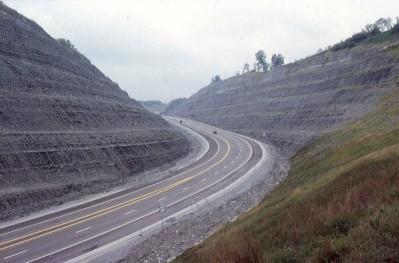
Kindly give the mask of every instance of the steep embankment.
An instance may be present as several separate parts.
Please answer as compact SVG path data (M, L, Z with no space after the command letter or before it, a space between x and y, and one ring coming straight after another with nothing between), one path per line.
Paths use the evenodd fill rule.
M175 262L193 262L197 263L208 262L399 262L399 82L397 82L396 89L385 96L376 109L362 119L320 137L299 151L292 159L292 168L287 178L256 207L212 236L202 244L189 250L179 257Z
M377 41L368 41L350 49L326 52L271 72L269 76L253 75L243 76L206 88L176 107L173 112L180 115L188 114L212 123L218 122L232 129L239 129L244 123L249 128L242 131L259 137L263 130L272 137L270 141L280 146L283 151L295 154L291 157L292 167L286 180L278 186L256 207L203 242L177 258L176 262L393 262L399 262L399 79L398 75L399 49L399 37L385 34ZM310 135L319 135L298 151L298 146L309 140ZM234 99L234 92L247 99ZM208 103L212 98L210 94L215 96L214 102ZM359 120L349 121L361 116Z
M158 166L182 156L189 151L189 145L183 136L177 132L158 116L148 112L94 66L82 55L74 49L50 37L40 26L0 3L0 220L24 213L115 185L141 171Z
M253 137L278 146L283 152L291 154L311 139L313 135L336 128L346 122L356 119L369 111L374 106L377 99L388 90L392 88L392 84L399 71L399 57L393 54L399 43L398 37L394 37L389 41L381 43L371 43L338 51L327 51L288 65L274 68L266 74L262 73L250 73L210 84L189 98L173 104L166 110L165 114L188 117Z

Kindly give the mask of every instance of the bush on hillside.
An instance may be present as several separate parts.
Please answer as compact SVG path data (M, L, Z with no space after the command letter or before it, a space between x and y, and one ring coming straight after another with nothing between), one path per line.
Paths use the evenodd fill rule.
M399 17L395 18L397 19L397 23L393 26L390 32L393 34L399 33Z
M352 48L357 44L360 42L364 41L366 39L370 36L379 34L380 32L376 27L375 29L369 32L365 31L360 32L353 35L349 38L334 45L332 48L333 51L336 51L347 48Z
M218 75L217 75L211 79L211 83L213 83L218 82L222 80L220 76Z
M272 67L277 67L283 65L284 65L285 61L284 63L284 56L283 58L282 54L278 53L279 54L273 54L271 59L272 65Z
M70 40L62 38L57 39L57 41L63 46L71 50L76 51L77 51L77 50Z
M331 49L332 51L336 51L347 48L352 48L359 43L369 39L374 39L374 37L384 34L384 33L388 35L399 32L399 20L397 17L397 23L392 26L392 18L379 18L375 23L366 25L364 29L360 32L353 35L349 38L334 45Z
M270 64L266 61L266 55L264 51L262 50L258 50L255 55L256 61L257 61L255 67L254 65L254 69L256 69L256 71L260 71L261 68L264 71L262 72L267 72L269 68Z

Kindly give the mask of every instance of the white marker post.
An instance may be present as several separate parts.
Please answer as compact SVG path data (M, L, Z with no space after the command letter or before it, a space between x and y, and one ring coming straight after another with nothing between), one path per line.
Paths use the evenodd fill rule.
M139 235L142 239L143 237L143 222L140 222L140 233Z
M161 218L162 226L162 230L163 232L164 220L164 214L166 211L166 207L164 203L162 202L160 202L159 207L159 212L161 213L162 219Z

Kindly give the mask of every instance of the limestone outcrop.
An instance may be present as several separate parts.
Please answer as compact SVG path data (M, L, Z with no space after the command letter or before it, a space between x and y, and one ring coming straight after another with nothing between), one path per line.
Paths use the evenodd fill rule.
M388 91L397 85L399 73L399 54L394 50L399 44L399 37L395 36L387 41L376 43L363 43L353 48L336 51L327 51L284 66L276 67L266 73L249 73L212 83L187 99L182 99L171 104L166 110L164 114L191 118L250 136L277 146L286 154L291 155L312 138L322 133L333 129L362 116L374 107L376 101Z
M186 138L160 117L145 110L139 103L132 99L115 83L107 77L86 58L75 49L65 45L49 36L39 25L0 3L0 220L29 212L122 183L139 172L165 164L185 155L189 150L190 146Z

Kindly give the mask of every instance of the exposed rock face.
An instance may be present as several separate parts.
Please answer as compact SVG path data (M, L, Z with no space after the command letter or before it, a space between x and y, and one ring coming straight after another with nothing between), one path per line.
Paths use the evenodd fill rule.
M85 57L75 50L67 47L49 36L40 26L0 3L0 219L23 213L117 184L138 172L164 164L184 155L189 151L189 145L186 139L158 116L148 112L94 66Z
M399 65L399 54L395 53L394 47L399 45L399 37L394 37L388 41L381 43L363 44L354 48L333 52L324 52L288 65L274 68L269 73L250 73L211 84L185 100L170 106L166 109L165 114L191 118L254 137L277 146L286 154L292 154L302 145L308 141L314 136L355 119L368 112L375 104L376 100L388 90L395 87L394 83L398 81Z

